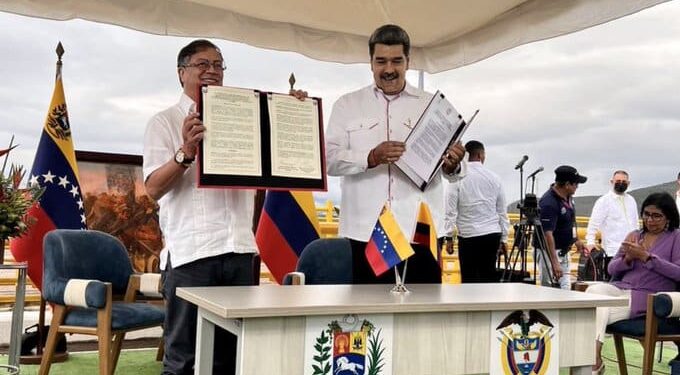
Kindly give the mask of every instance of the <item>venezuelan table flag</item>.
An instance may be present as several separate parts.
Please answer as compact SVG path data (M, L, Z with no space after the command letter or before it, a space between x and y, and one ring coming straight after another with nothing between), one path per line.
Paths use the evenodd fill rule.
M424 202L421 202L417 219L416 229L414 235L413 242L430 248L433 258L437 260L437 241L434 227L431 212L428 205Z
M389 208L384 208L377 221L365 250L366 257L376 276L379 276L388 270L414 254L414 251L398 225Z
M320 228L316 213L315 203L311 192L287 191L268 191L266 196L256 232L256 241L262 259L278 283L281 283L286 273L294 271L296 267L297 261L305 246L314 240L320 238Z
M32 221L27 233L21 237L12 240L10 246L15 260L28 263L28 275L36 286L42 291L43 236L52 229L86 229L82 197L78 176L78 172L62 82L61 71L61 55L63 51L60 42L57 49L58 55L56 81L51 102L29 178L29 185L37 184L45 189L38 203L29 210L28 214Z

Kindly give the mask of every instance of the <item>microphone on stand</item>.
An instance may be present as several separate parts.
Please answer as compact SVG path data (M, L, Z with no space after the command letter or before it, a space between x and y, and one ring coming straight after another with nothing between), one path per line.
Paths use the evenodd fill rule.
M522 167L528 159L528 156L526 155L524 155L520 161L517 164L514 169L516 170Z
M544 167L542 166L540 167L529 175L527 178L528 179L533 177L544 170Z

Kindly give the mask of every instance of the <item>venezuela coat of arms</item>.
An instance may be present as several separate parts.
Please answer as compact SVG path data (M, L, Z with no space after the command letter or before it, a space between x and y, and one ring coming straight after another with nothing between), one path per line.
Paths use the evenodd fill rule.
M328 325L317 332L314 337L312 361L306 361L305 374L320 375L387 375L392 372L385 371L392 368L386 361L391 360L388 356L391 352L391 337L386 339L382 327L376 326L369 318L361 319L356 315L346 315L341 319L326 321Z

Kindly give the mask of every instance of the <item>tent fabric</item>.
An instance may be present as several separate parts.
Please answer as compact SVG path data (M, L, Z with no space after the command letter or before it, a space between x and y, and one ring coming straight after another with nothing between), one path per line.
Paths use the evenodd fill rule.
M316 0L52 0L3 0L0 4L0 11L57 20L82 19L121 26L149 33L163 35L219 38L269 49L297 52L314 59L344 63L368 62L367 39L375 28L385 23L395 23L406 29L411 37L411 68L435 73L473 63L516 46L577 31L631 14L669 0L373 0L320 1Z

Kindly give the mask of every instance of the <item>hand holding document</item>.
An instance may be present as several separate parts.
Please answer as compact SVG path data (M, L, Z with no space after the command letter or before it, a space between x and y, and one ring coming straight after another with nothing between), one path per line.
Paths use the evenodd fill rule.
M459 113L441 92L437 91L409 135L405 140L406 150L402 156L395 163L421 190L425 189L442 164L442 158L451 144L460 141L464 133L478 112L477 110L468 123L464 121Z

